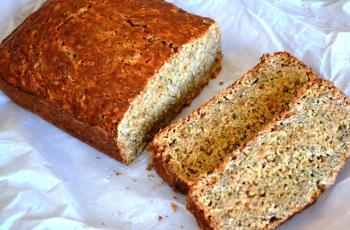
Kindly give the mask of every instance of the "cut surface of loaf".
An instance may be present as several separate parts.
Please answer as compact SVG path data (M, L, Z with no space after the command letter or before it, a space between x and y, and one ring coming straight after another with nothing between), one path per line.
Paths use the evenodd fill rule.
M291 104L289 109L284 112L255 137L248 142L242 149L235 152L236 159L230 157L212 173L201 177L190 190L186 207L195 215L200 226L204 229L273 229L314 202L326 188L333 184L339 171L349 156L350 150L350 100L345 96L329 82L324 80L314 80L301 89L295 102Z
M317 78L316 73L286 52L279 52L262 56L261 63L244 75L239 80L188 116L174 123L160 132L149 145L149 149L152 153L153 164L159 175L176 190L186 193L190 184L202 174L213 170L223 159L231 154L236 149L240 147L276 115L283 111L294 97L297 90L311 80Z
M161 0L147 1L131 0L107 1L89 0L51 0L45 2L39 10L30 16L6 39L0 44L0 88L17 103L34 112L63 129L124 163L129 163L138 156L155 133L175 116L185 104L190 103L208 81L210 77L214 77L220 69L221 52L220 47L220 32L218 26L213 20L193 15Z

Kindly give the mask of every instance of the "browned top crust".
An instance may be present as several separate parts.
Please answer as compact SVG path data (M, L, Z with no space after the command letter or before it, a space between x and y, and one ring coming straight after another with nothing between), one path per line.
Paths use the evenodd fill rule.
M62 111L91 126L97 126L105 130L108 135L116 135L117 125L128 108L132 99L142 91L151 77L160 69L169 57L178 51L178 47L204 34L214 22L209 19L189 14L168 3L158 0L48 0L38 11L27 18L21 26L6 39L0 46L0 77L9 84L36 97L43 98Z

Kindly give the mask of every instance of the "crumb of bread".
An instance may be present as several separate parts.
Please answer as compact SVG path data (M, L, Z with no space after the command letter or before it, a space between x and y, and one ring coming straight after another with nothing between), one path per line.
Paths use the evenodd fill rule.
M121 172L115 171L115 175L118 176L122 175L122 173Z
M176 212L178 207L175 203L171 203L171 207L174 212Z
M147 172L148 171L152 170L153 166L153 163L152 162L148 164L146 168Z

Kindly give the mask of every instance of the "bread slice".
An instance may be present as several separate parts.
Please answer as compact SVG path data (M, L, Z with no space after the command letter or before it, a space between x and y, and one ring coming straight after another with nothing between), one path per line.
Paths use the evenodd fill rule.
M154 166L160 176L176 190L187 193L189 185L202 174L213 170L223 159L231 154L248 140L275 116L286 109L298 89L311 80L317 78L316 73L286 52L279 52L262 56L260 63L247 73L238 81L188 116L171 125L160 132L149 145L149 149L152 153Z
M339 171L350 154L350 100L345 96L329 82L324 80L314 80L301 89L296 100L291 106L241 149L236 151L217 169L212 173L201 178L190 190L187 204L187 208L195 215L200 226L204 229L273 229L314 202L326 188L333 184Z
M63 1L53 0L46 2L39 10L27 18L21 26L0 44L0 88L17 103L36 113L66 131L115 158L128 164L138 156L155 133L166 124L187 104L196 96L208 81L210 77L214 77L220 69L221 52L220 47L220 31L218 26L213 20L193 15L161 0L148 1L124 0L119 1L107 0L103 1L87 0L80 1L70 0Z

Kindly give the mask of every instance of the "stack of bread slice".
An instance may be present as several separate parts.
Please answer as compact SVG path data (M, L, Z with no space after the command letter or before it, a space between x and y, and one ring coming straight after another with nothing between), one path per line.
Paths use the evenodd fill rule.
M149 148L153 154L154 166L160 176L174 188L186 194L190 185L202 174L211 171L216 168L225 157L231 156L234 151L246 143L256 132L260 130L276 116L286 109L295 96L298 89L317 77L316 73L286 52L280 52L270 55L265 55L261 58L261 62L230 87L221 92L208 102L188 116L174 123L157 134Z
M330 186L349 155L350 141L349 135L350 125L350 100L329 82L318 78L315 72L287 53L276 53L271 55L264 55L260 64L246 74L237 82L219 94L196 111L161 131L149 146L153 156L155 168L163 179L175 189L185 193L189 191L187 207L195 216L202 229L257 229L274 228L315 201L324 190Z

